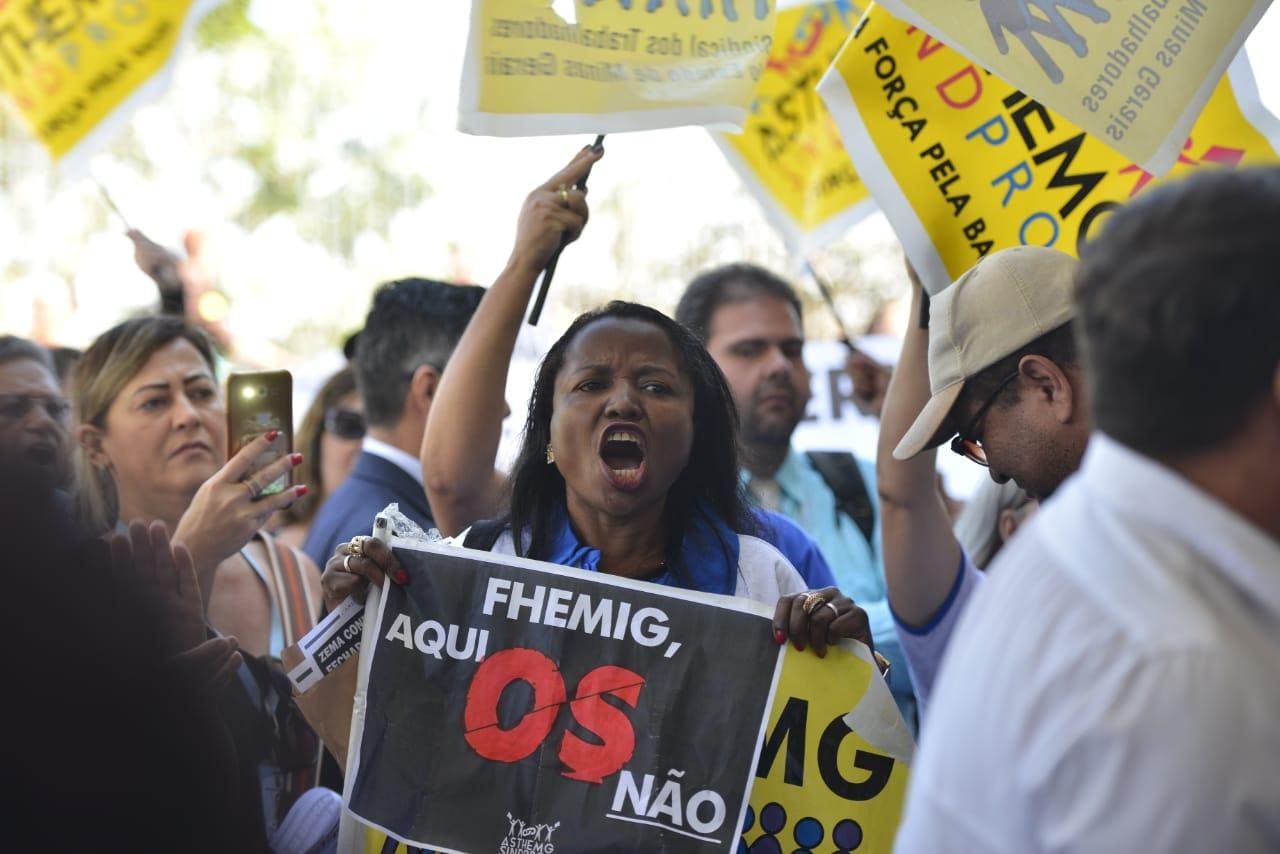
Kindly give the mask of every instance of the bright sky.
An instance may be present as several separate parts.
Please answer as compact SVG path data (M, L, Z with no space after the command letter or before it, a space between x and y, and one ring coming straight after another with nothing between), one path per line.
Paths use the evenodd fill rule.
M225 111L237 117L239 134L265 133L242 103L225 102L217 88L227 55L194 52L183 58L171 91L134 118L150 175L140 182L101 157L94 168L133 221L167 245L177 245L184 228L206 228L216 240L220 280L233 297L235 332L254 341L278 337L282 327L309 323L336 330L356 328L376 282L401 275L465 276L487 284L500 269L512 240L517 212L526 193L558 168L587 138L502 139L467 136L455 131L458 87L470 7L460 0L427 3L404 0L290 2L252 0L252 17L263 28L286 39L302 68L351 67L352 86L315 139L289 141L290 146L337 146L356 138L376 152L382 140L408 134L413 144L397 154L431 185L425 202L396 216L386 230L368 230L359 238L351 263L298 236L284 217L247 231L229 220L255 179L234 164L217 166L217 188L200 179L202 150L190 128L199 116ZM598 210L587 236L564 257L556 281L600 297L633 296L670 308L680 283L656 278L655 265L696 248L708 225L724 224L780 256L783 248L705 130L689 128L610 136L607 157L592 175L592 199L616 202L609 211ZM0 294L0 331L29 334L40 311L61 343L83 345L108 324L153 302L153 286L132 267L130 248L88 181L51 193L47 167L30 158L7 171L6 188L30 216L0 210L0 244L26 258L34 274L18 281L6 281ZM1264 102L1280 115L1280 6L1269 9L1247 44ZM846 242L873 255L868 275L898 278L894 236L877 215L852 230ZM265 78L264 59L237 55L233 73L247 81ZM312 38L316 9L321 7L342 39L340 45ZM344 174L323 170L309 179L312 187L342 193ZM75 272L77 307L68 306L61 271ZM553 305L544 324L552 335L570 319ZM631 258L646 261L620 266L614 254L623 241Z

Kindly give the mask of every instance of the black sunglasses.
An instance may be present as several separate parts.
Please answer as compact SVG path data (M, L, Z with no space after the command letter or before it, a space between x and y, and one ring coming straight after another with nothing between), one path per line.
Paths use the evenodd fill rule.
M977 436L981 421L1003 391L1020 375L1016 371L1000 382L992 393L977 411L966 428L953 438L950 447L952 451L984 467L990 466L981 441Z
M366 425L362 413L352 410L333 407L327 410L324 422L325 430L339 438L351 440L361 439L365 435Z
M71 409L70 404L64 398L55 396L20 394L0 394L0 419L17 421L26 418L36 406L42 406L49 417L59 423L66 423Z

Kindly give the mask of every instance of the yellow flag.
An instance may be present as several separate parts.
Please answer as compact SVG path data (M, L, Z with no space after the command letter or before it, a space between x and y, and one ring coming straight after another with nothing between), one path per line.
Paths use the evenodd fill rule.
M831 646L825 658L787 648L768 723L740 851L832 851L865 854L890 854L900 820L909 778L912 742L893 700L864 647L862 656L849 645Z
M739 130L771 44L776 0L575 0L576 20L562 19L549 0L474 0L461 89L459 128L467 133L500 136L607 133L701 124L727 130Z
M962 4L956 0L882 0L887 11L925 31L1033 97L1155 175L1164 175L1180 156L1182 143L1235 55L1271 0L1136 0L1120 4L1109 0L981 0Z
M778 11L771 52L755 93L742 134L716 134L717 142L793 251L802 254L837 239L875 208L869 193L858 177L831 116L817 95L816 86L859 19L862 10L847 0L827 0Z
M0 87L29 130L64 167L82 160L126 122L132 110L164 89L177 48L204 12L214 5L213 0L126 0L23 2L0 2Z
M898 235L929 293L939 291L991 251L1017 245L1051 246L1074 255L1109 212L1159 179L1109 146L923 32L873 5L818 88L834 117L858 171ZM1199 169L1277 162L1280 145L1280 126L1261 104L1243 53L1216 86L1169 174L1177 177Z

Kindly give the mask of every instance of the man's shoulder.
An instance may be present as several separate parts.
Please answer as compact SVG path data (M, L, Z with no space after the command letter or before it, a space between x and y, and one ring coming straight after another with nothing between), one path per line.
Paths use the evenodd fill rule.
M303 549L318 565L323 566L337 545L357 535L371 533L374 517L390 502L384 499L380 501L373 491L355 487L349 479L329 496L313 518Z
M1046 703L1086 718L1108 696L1108 678L1119 685L1144 673L1160 673L1187 661L1207 661L1223 653L1232 629L1188 587L1169 577L1174 570L1125 532L1110 540L1081 508L1089 494L1069 486L1053 499L1000 553L959 619L935 697L935 715L946 693L954 704L1001 708L1009 715L1024 702L1035 706L1026 710L1028 716L1043 714Z
M373 483L357 476L353 473L326 498L313 519L303 550L322 566L336 545L357 535L370 533L375 516L391 503L401 502L401 510L412 517L417 515L412 508L405 505L403 497L385 485ZM421 524L427 520L414 519Z
M800 450L793 445L789 455L789 464L801 472L807 488L818 489L830 494L837 502L847 495L866 493L874 502L875 486L875 462L847 450L817 449Z
M1227 623L1186 593L1196 586L1183 584L1162 544L1111 507L1100 507L1092 494L1069 482L1000 554L960 619L931 700L927 732L912 783L949 803L948 812L1000 830L1001 850L1017 850L1021 832L1039 833L1054 816L1036 815L1048 803L1069 811L1102 808L1095 821L1078 821L1085 839L1135 841L1113 804L1121 800L1160 811L1194 794L1210 800L1226 788L1227 779L1192 781L1179 768L1226 769L1212 757L1221 744L1214 734L1229 731L1243 743L1258 743L1259 734L1272 731L1275 705L1280 702L1280 658L1275 642L1245 643ZM1010 770L982 787L969 787L973 768L985 766ZM1268 761L1252 756L1233 765L1235 775ZM1133 845L1100 844L1092 850L1136 850ZM923 827L913 816L905 833L908 840ZM1089 779L1093 797L1081 796L1080 779ZM1135 811L1133 825L1156 820Z
M786 554L788 545L795 544L806 545L813 544L813 540L798 523L783 513L762 508L754 511L760 527L759 538L773 544Z
M1213 574L1189 543L1114 506L1101 504L1082 479L1069 480L993 560L982 596L993 598L993 610L1025 609L1094 626L1093 635L1104 627L1130 648L1153 653L1211 647L1220 642L1224 612L1207 593Z
M328 496L317 512L311 528L330 527L342 524L342 520L361 512L369 505L378 504L374 513L379 511L395 498L390 497L387 489L353 476L347 478Z

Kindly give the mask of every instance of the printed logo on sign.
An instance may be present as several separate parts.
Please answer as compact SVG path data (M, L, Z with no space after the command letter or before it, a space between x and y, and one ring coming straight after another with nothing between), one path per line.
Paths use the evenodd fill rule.
M1089 53L1087 41L1062 14L1063 8L1096 23L1104 23L1110 20L1111 14L1092 0L981 0L980 7L986 19L997 47L1001 54L1009 54L1009 46L1006 31L1018 39L1053 83L1062 83L1064 76L1062 71L1041 42L1041 38L1062 43L1068 46L1076 56L1084 58Z
M552 824L533 824L514 817L508 811L505 816L510 827L498 849L499 854L554 854L555 846L552 841L552 835L560 826L561 822L557 821Z

